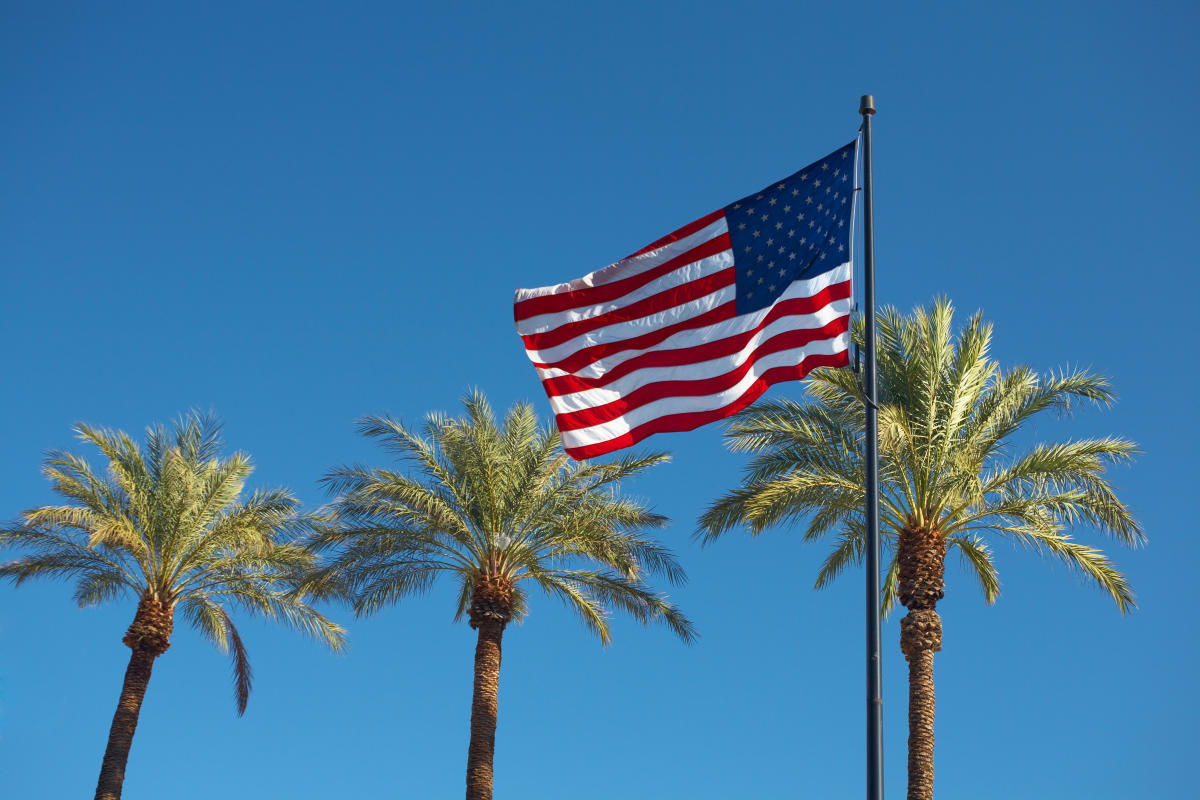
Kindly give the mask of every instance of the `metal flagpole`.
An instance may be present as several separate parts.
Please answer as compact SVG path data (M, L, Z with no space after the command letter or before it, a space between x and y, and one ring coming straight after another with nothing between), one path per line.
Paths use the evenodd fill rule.
M878 436L875 331L875 311L871 119L875 112L873 95L866 95L861 98L859 111L862 116L864 259L865 365L863 378L866 416L865 447L866 508L866 544L867 686L867 800L883 800L883 760L880 622L881 617L878 504Z

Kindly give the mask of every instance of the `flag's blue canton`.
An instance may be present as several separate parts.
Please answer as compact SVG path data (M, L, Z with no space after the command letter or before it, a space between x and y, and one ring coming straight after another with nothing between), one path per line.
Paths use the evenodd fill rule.
M736 270L737 313L741 315L770 306L794 280L811 278L844 263L849 258L854 185L855 146L853 142L766 189L725 207Z

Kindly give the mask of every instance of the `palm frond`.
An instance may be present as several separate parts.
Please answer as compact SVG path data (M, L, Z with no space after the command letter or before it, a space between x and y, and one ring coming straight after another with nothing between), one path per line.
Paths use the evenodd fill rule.
M239 717L244 714L247 705L252 682L252 671L250 666L246 649L238 632L227 612L222 607L221 614L233 659L233 666L235 693L235 699Z
M994 604L1000 593L1000 584L989 547L979 536L969 535L948 537L947 542L958 550L964 563L969 566L978 579L988 605Z
M1136 607L1135 598L1131 587L1109 558L1097 549L1080 544L1063 534L1034 527L1014 528L1003 529L1009 535L1024 546L1037 552L1051 554L1092 580L1114 600L1123 615Z
M607 647L611 641L611 633L608 611L594 596L582 589L578 583L557 575L541 574L533 577L546 594L560 598L568 608L572 610L588 630L596 634L600 639L603 646Z
M593 570L553 570L549 575L582 588L596 600L608 607L619 609L643 623L658 621L664 624L687 644L696 641L697 634L691 622L662 595L650 591L645 585L616 574Z
M838 543L825 559L819 572L815 584L815 588L820 589L825 588L845 570L848 566L861 564L866 551L865 544L865 534L862 529L841 533L838 539Z
M889 563L888 569L885 574L881 594L881 614L885 617L891 613L898 599L899 571L899 560L893 555Z

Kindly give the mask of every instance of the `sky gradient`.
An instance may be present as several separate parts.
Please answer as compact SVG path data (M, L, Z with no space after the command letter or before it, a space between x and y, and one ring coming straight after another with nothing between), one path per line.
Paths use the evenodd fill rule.
M953 559L948 562L944 649L936 658L938 797L1177 797L1190 793L1198 643L1193 570L1200 548L1185 510L1197 441L1192 321L1197 159L1187 137L1197 124L1194 3L1113 3L903 4L482 4L96 4L5 2L0 23L0 353L5 377L0 432L0 520L55 499L38 469L46 449L78 446L70 432L76 420L135 432L193 408L214 409L226 420L226 440L257 463L250 486L289 486L313 509L327 500L316 481L337 462L392 463L353 430L358 416L388 412L412 423L433 409L456 413L467 389L480 386L499 410L524 399L549 409L512 325L512 290L572 280L803 166L855 136L859 95L874 93L878 300L906 309L946 294L964 316L980 307L996 327L993 355L1005 365L1084 365L1111 376L1121 401L1111 410L1037 422L1026 441L1113 434L1137 440L1145 454L1113 478L1144 524L1150 545L1134 552L1080 530L1111 553L1137 590L1139 609L1123 618L1110 599L1062 566L997 543L1002 595L992 608ZM718 425L646 441L675 459L626 488L675 521L661 536L688 569L691 582L670 594L702 633L690 649L662 630L619 619L607 650L552 599L535 596L528 621L506 633L496 757L496 798L852 798L864 794L863 577L854 570L820 593L811 587L827 548L782 529L701 547L691 538L698 514L739 479L744 460L724 450ZM182 624L154 672L129 762L125 798L442 798L462 795L475 635L453 618L454 588L444 584L419 599L348 624L352 650L334 657L298 634L239 618L257 678L245 718L235 716L228 661ZM93 789L128 653L120 640L136 606L131 600L79 611L62 583L0 585L0 769L6 796L79 798ZM906 674L895 614L883 625L886 791L904 796ZM774 387L767 396L800 396L794 382Z

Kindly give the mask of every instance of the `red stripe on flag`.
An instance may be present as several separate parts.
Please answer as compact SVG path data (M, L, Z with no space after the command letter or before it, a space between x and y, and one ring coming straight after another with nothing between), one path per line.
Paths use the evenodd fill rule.
M835 300L848 298L852 292L850 280L827 287L810 297L796 298L777 303L756 327L725 338L685 348L652 351L615 365L596 378L567 375L542 379L547 395L551 397L604 387L640 369L671 367L706 361L739 352L756 335L772 323L785 316L812 314ZM849 320L844 316L819 329L814 329L814 334L829 331L829 335L817 335L813 338L831 338L845 331Z
M530 298L514 304L514 318L518 323L528 318L611 302L683 266L730 249L731 245L729 234L725 233L706 241L687 251L643 272L613 282L578 290Z
M803 378L813 369L820 367L844 367L849 365L848 351L830 355L815 355L805 359L800 365L771 368L733 402L721 408L708 411L682 413L655 418L618 437L594 444L564 448L568 455L577 460L582 460L605 454L637 443L655 433L688 431L713 421L733 415L749 405L775 383Z

